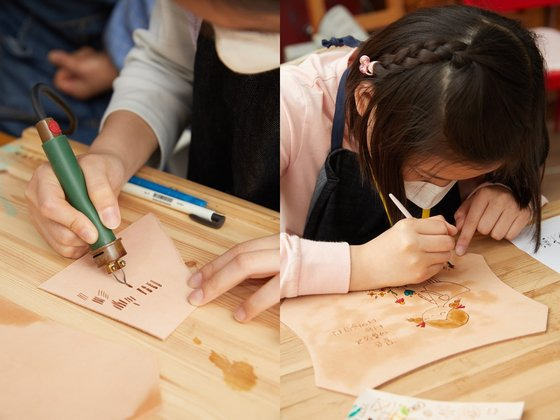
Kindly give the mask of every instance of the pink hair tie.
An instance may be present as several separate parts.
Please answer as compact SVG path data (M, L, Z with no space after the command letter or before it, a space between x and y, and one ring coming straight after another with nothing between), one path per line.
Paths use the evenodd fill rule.
M360 63L359 70L364 74L371 76L374 74L373 71L374 65L379 61L375 61L371 62L369 57L366 55L364 55L360 57L359 61Z

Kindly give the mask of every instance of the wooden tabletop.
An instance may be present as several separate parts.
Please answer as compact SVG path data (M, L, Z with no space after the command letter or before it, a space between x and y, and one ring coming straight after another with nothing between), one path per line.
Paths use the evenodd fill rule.
M14 140L14 137L8 134L1 132L0 133L0 146L8 143Z
M469 251L483 255L494 273L504 282L516 290L549 307L548 326L546 333L509 340L459 354L416 370L377 388L398 394L436 400L453 401L490 402L525 401L524 419L559 419L560 413L560 275L532 258L505 240L498 242L488 238L476 237ZM317 388L314 383L313 368L309 355L303 343L282 323L280 335L281 379L281 406L283 419L343 419L349 412L355 397ZM560 200L543 207L543 218L560 215Z
M24 195L26 183L35 168L46 160L34 128L23 132L23 137L0 148L0 295L42 316L103 338L151 350L159 357L163 406L155 418L170 419L195 418L246 418L265 419L278 417L279 397L279 311L277 306L267 311L248 324L241 324L232 319L232 311L257 288L259 282L247 282L233 289L206 306L196 309L167 340L163 341L38 289L39 285L72 262L56 254L42 239L31 224ZM226 215L226 222L221 229L215 230L193 222L185 214L124 194L119 199L124 228L150 211L160 219L165 230L173 239L186 264L196 269L239 242L276 233L279 229L279 214L275 212L228 195L150 168L143 168L138 174L148 179L189 192L208 201L208 207ZM248 390L241 391L234 388L216 364L216 354L225 357L231 361L245 362L251 366L257 379L255 385L247 384ZM77 153L82 153L88 148L78 143L72 145Z

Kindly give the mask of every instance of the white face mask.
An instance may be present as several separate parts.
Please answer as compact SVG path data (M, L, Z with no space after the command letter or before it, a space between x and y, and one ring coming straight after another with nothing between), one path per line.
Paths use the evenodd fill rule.
M450 183L443 187L438 186L431 183L420 181L404 181L405 192L407 199L423 209L430 209L440 202L457 181L451 181Z

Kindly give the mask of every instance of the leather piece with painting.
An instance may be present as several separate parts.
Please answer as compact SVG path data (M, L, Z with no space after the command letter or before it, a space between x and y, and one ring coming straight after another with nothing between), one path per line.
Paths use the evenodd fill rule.
M366 388L375 387L427 364L467 350L513 338L546 331L548 307L532 300L503 283L490 269L482 256L473 253L456 259L455 266L420 284L337 295L307 296L285 300L281 307L281 319L304 343L312 357L316 386L356 396Z

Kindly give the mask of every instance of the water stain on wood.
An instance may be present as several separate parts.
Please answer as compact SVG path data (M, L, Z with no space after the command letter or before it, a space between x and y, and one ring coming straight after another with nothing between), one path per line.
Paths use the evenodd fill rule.
M197 345L199 345L203 342L197 337L196 337L194 338L193 339L193 343Z
M212 351L208 359L223 372L224 380L229 387L235 390L247 391L253 388L256 383L256 377L253 370L253 368L249 363L237 361L230 362L227 357L220 355L213 351Z

